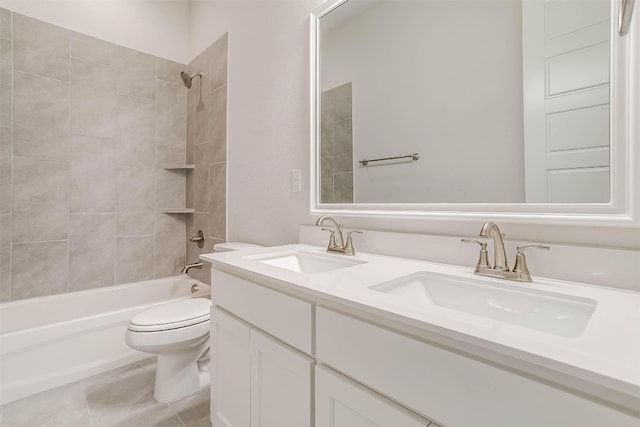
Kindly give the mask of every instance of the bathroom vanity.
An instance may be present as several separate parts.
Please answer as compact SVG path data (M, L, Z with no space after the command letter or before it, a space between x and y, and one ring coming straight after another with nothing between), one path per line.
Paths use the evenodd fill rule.
M305 245L291 245L200 256L212 264L212 392L211 413L213 426L328 426L345 427L374 426L640 426L640 358L638 313L640 296L636 293L547 279L524 284L474 276L469 268L369 254L349 256L328 253L322 248Z

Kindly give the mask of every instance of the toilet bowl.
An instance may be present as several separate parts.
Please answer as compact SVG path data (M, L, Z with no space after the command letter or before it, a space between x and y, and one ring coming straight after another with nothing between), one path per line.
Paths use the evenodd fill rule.
M154 393L155 400L163 402L173 401L192 395L209 386L210 382L209 370L210 300L205 298L195 298L166 304L147 310L135 316L130 320L125 338L126 343L133 349L158 355ZM214 252L221 252L260 247L259 245L237 242L228 242L215 245Z
M143 312L133 317L130 321L125 338L126 343L133 349L158 355L154 395L157 401L166 402L180 399L191 395L209 386L208 360L209 356L210 313L211 300L204 298L195 298L162 305Z

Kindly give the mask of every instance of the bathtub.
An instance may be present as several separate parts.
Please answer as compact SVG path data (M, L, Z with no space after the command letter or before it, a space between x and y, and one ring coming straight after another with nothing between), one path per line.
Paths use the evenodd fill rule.
M172 301L198 297L210 298L210 286L185 275L177 276L117 286L30 299L0 304L0 405L49 389L149 357L149 354L129 349L124 340L125 332L130 318L143 310ZM198 284L198 292L191 293L192 284Z

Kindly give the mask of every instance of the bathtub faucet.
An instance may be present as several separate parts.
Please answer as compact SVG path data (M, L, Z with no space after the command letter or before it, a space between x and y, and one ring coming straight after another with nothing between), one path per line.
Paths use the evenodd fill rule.
M194 263L188 264L185 263L185 264L180 273L183 274L188 274L188 271L193 268L200 269L203 267L203 262L201 261L199 261Z

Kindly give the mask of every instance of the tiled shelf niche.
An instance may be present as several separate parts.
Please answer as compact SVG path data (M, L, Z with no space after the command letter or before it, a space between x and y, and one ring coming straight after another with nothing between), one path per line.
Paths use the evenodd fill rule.
M189 208L166 208L161 210L163 212L161 213L170 214L195 214L195 209Z
M165 170L194 170L195 166L194 164L172 164L170 165L164 165L161 167Z

